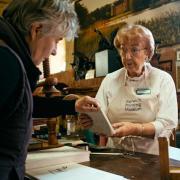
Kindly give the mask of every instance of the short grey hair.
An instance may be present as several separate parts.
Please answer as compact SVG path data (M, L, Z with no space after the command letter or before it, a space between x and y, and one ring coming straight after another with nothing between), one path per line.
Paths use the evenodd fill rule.
M147 47L146 47L149 51L150 52L149 55L149 60L151 59L154 53L155 45L154 37L153 36L150 30L147 28L141 25L129 24L124 25L122 28L121 27L118 31L114 40L114 45L117 49L120 48L121 42L123 37L130 37L131 35L135 35L146 40L146 43Z
M4 18L10 21L13 25L17 27L20 32L25 36L29 35L31 27L31 26L34 22L38 22L42 23L43 27L42 30L42 34L50 34L50 33L64 37L68 39L71 39L77 36L77 31L79 27L77 15L74 8L74 4L73 4L68 0L13 0L8 6L3 13Z

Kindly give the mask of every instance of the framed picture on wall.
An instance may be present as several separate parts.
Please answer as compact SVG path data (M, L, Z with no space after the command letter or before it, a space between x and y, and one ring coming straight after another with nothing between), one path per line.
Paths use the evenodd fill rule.
M177 92L180 92L180 61L176 61L176 86Z
M159 68L167 72L172 75L172 60L166 60L164 61L160 61L159 64Z
M176 60L179 61L180 61L180 49L177 49L176 54Z

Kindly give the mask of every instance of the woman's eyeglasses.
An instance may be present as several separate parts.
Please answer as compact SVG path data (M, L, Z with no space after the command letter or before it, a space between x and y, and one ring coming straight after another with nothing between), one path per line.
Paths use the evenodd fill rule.
M127 54L129 52L132 56L136 56L139 55L140 51L145 50L146 50L146 48L134 47L126 48L128 47L120 47L119 50L120 54L123 56Z

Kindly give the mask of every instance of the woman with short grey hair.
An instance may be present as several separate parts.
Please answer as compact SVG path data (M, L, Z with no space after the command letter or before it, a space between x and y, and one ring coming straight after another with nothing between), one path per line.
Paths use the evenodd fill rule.
M2 85L0 89L0 135L1 139L0 152L0 180L24 180L25 166L24 166L27 153L28 142L31 135L32 123L32 116L44 118L55 117L62 114L76 114L76 112L96 111L98 107L97 101L93 98L86 96L77 100L64 100L60 97L55 97L51 98L32 96L32 93L36 87L36 83L41 73L36 66L51 55L55 55L57 50L57 43L64 38L73 39L77 34L78 26L78 21L76 13L72 4L67 0L13 0L5 10L4 9L3 15L0 19L0 81Z
M4 12L3 15L6 19L10 19L12 24L16 25L19 31L25 36L26 36L30 33L31 25L36 22L37 23L38 22L42 24L42 29L41 33L45 34L54 33L58 35L63 37L67 37L68 39L72 39L77 33L78 25L78 21L76 13L75 13L73 4L70 4L69 1L61 0L48 0L50 1L44 0L39 1L27 0L14 0L14 3L11 3Z
M141 25L137 25L128 24L124 25L122 28L121 27L117 33L117 35L115 39L114 40L114 44L117 49L119 49L121 44L121 39L120 41L121 37L127 36L125 37L129 38L127 37L131 36L131 33L128 33L133 31L134 35L139 36L139 38L140 38L147 43L146 48L148 48L149 56L148 54L147 60L151 60L152 56L154 55L155 43L154 38L151 31L145 27Z

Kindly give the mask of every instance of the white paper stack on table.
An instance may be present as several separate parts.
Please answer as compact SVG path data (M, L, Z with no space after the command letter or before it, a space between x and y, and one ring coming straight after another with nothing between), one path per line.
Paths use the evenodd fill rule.
M33 175L34 179L43 180L101 180L99 179L108 180L125 180L127 179L119 175L114 174L100 170L82 165L80 164L68 164L66 165L60 165L52 166L40 169L35 170L33 171Z
M90 112L86 113L87 115L91 117L93 121L93 125L91 129L94 132L99 134L103 134L109 136L113 135L114 133L114 129L111 124L108 118L103 110L100 109L99 111L95 112Z
M81 149L65 146L57 148L56 148L31 152L29 152L27 157L26 164L26 174L30 176L32 179L41 180L60 180L58 179L65 180L82 180L87 179L98 180L102 178L104 179L102 180L124 180L125 178L121 176L117 175L111 173L96 169L79 164L76 164L82 162L89 161L90 152Z
M44 150L40 150L31 152L28 153L26 163L26 172L30 172L29 173L35 169L43 168L67 163L80 163L82 162L89 161L90 157L90 152L85 150L67 146L63 146L63 147L48 149Z

